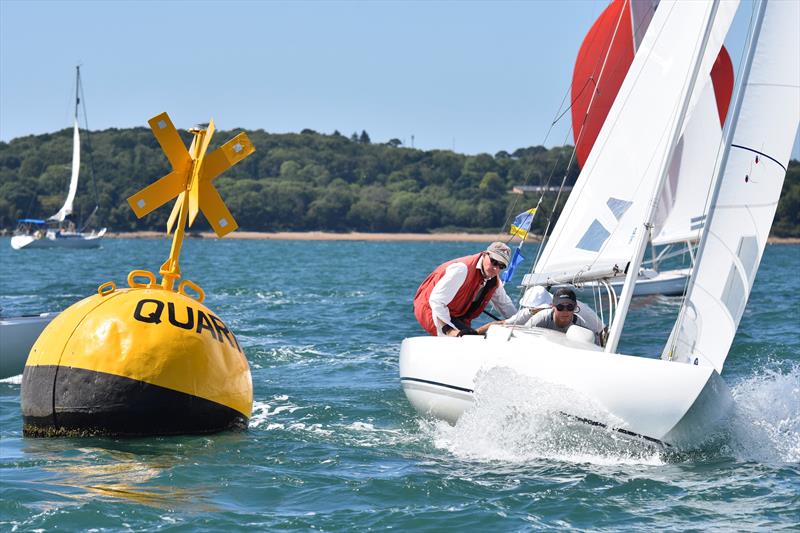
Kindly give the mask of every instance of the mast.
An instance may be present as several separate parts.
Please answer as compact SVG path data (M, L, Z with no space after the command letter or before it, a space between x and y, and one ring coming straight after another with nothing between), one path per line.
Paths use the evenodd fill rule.
M675 152L681 133L681 127L684 122L699 73L704 53L711 35L719 4L719 0L714 0L699 49L696 55L689 83L682 102L680 114L674 124L669 145L668 153L661 163L660 177L654 191L644 224L640 227L636 238L637 242L633 256L627 268L627 276L620 296L616 314L610 328L605 351L611 353L616 352L623 326L625 321L648 240L654 224L653 220L658 204L658 196L663 188L668 176L669 164Z
M76 78L75 99L75 103L74 120L76 124L79 122L78 117L78 111L80 100L80 65L76 65Z
M71 175L68 193L64 203L58 212L48 219L62 223L73 211L73 204L76 194L79 180L80 160L80 142L78 110L80 99L80 65L76 66L76 85L75 108L73 130L73 149Z

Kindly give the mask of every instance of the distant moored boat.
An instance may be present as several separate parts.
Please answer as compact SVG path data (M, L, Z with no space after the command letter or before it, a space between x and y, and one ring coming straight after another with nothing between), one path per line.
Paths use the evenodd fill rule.
M57 213L45 220L30 218L18 219L18 225L11 240L12 249L61 248L94 248L99 247L101 239L106 232L106 228L87 233L83 232L83 228L77 229L74 223L67 218L73 211L73 205L78 186L80 166L80 138L78 118L78 112L82 90L80 79L80 66L76 70L76 91L73 136L73 152L71 178L67 197L63 205ZM91 219L97 209L96 205L87 220Z

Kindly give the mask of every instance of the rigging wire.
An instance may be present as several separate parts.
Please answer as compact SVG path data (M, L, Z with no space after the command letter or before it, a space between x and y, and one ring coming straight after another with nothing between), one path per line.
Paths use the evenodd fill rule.
M577 149L583 137L590 112L591 113L596 95L599 93L598 87L602 82L612 47L616 39L622 19L629 1L625 0L616 21L609 45L605 52L596 83L579 131L575 143L573 150L553 205L553 209L549 214L541 242L531 269L532 272L538 263L550 235L550 230L553 220L553 216L557 209L558 205L565 183L576 157ZM622 58L616 58L616 66L618 66Z
M566 108L563 107L571 92L572 84L568 85L560 104L544 138L542 146L547 142L556 124L561 120L580 98L591 82L593 85L593 92L585 113L578 136L572 150L554 202L551 210L548 215L547 222L533 262L529 271L533 272L547 241L554 214L558 211L560 198L576 157L577 149L590 113L592 111L595 97L598 93L598 85L602 78L625 11L629 0L624 0L601 64L599 56L592 72L596 72L599 64L600 71L596 80L592 74L588 77L578 94L571 100ZM563 153L559 152L551 168L535 207L535 213L540 213L545 196L549 193L550 184L561 161ZM511 227L510 222L516 215L520 197L516 197L512 203L503 226L503 230ZM569 127L565 133L561 146L566 146L573 127ZM532 170L528 169L523 184L528 184L532 174ZM596 32L592 36L589 46L594 46L598 36ZM517 235L511 234L505 241L507 245ZM618 67L622 59L617 57L613 66ZM521 239L519 246L521 250L527 235ZM520 304L525 292L519 298ZM637 28L641 27L640 23Z
M594 83L595 91L598 84L591 75L586 81L578 94L569 104L565 109L564 106L571 92L571 84L568 84L558 108L541 144L542 147L546 144L555 126L568 111L574 106L575 102L579 99L590 82ZM549 185L561 160L562 153L559 153L542 188L542 191L536 205L536 212L538 213L545 196L549 190ZM510 222L514 216L516 216L517 208L520 198L516 197L512 203L509 212L503 225L503 229L510 226ZM532 175L532 170L529 168L523 181L523 186L527 186ZM572 128L568 129L562 142L562 146L566 146L566 141ZM595 34L590 42L590 47L594 45L597 35ZM505 240L507 244L513 239L514 235ZM543 247L544 241L539 245L539 251ZM525 240L523 237L520 247L521 248ZM577 148L577 142L573 150L573 153ZM569 172L569 166L566 172L567 176Z

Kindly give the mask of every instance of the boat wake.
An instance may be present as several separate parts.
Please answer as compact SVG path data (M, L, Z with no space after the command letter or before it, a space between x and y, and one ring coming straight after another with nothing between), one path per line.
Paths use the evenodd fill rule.
M769 463L797 463L800 459L800 363L787 369L767 369L736 384L731 390L736 403L725 427L719 434L711 435L701 449L694 452L680 452L663 448L643 440L629 437L607 428L591 426L577 419L564 415L564 411L585 413L589 420L608 420L609 415L591 401L568 389L522 376L509 369L495 369L480 376L475 387L476 403L459 420L455 427L443 422L426 421L424 429L429 432L435 445L463 459L485 461L529 462L543 459L574 463L587 463L601 465L658 465L716 458L732 458L737 461L755 461Z
M284 429L285 425L282 421L276 421L276 416L283 412L292 413L303 408L290 402L288 396L284 395L273 395L269 401L254 401L252 414L248 425L250 429L254 429L263 427L268 430L275 429Z
M614 464L640 464L655 465L664 463L662 450L649 442L624 436L612 430L587 424L577 419L564 415L564 411L579 412L588 419L611 422L610 415L588 399L569 389L522 376L507 368L495 368L479 376L476 382L474 406L463 414L454 427L444 422L429 422L435 445L461 458L475 460L496 460L514 462L527 462L544 459L573 463Z
M788 368L768 368L736 384L732 389L735 404L728 429L728 441L725 445L731 455L739 460L766 462L777 462L796 463L800 462L800 363L795 363Z
M22 374L18 374L20 375L11 376L7 378L1 379L0 378L0 383L10 384L15 385L20 385L22 381Z

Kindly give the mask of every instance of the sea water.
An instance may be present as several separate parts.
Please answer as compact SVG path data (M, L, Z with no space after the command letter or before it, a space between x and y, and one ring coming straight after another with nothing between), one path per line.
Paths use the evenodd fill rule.
M235 331L251 365L255 408L247 431L201 436L135 438L40 439L22 438L19 378L0 382L0 531L107 531L366 530L370 529L512 531L536 529L766 531L797 528L800 521L800 320L798 310L800 245L769 245L723 374L735 397L734 411L724 433L697 450L677 453L562 418L553 411L569 392L530 381L505 369L485 373L476 385L478 402L455 426L420 418L406 401L398 379L398 349L403 338L423 334L412 315L412 299L418 285L439 262L480 250L476 243L187 240L182 254L182 274L206 290L206 304ZM109 279L122 286L130 269L157 270L169 252L169 240L104 239L101 250L11 250L7 239L0 239L0 308L7 315L59 310L92 293ZM635 300L621 345L622 351L658 357L680 304L674 297ZM535 253L536 245L525 245L526 269Z

